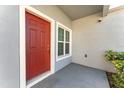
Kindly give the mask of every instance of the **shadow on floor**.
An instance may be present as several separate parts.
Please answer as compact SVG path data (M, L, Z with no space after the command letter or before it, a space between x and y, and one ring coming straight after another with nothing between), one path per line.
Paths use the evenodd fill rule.
M106 74L106 72L101 70L96 69L84 66L72 63L71 64L67 66L61 70L52 75L40 82L33 86L32 88L109 88L109 85L108 80Z

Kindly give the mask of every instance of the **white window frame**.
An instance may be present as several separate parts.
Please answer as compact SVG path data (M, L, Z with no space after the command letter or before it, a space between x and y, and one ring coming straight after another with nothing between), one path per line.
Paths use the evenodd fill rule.
M56 22L56 60L59 61L61 60L72 56L72 30L64 25L58 22ZM66 37L66 31L68 31L70 36L69 37L69 41L70 39L69 44L70 42L69 47L69 54L65 54L65 47L66 39L65 41ZM63 52L64 50L64 55L60 56L58 56L58 42L63 42L64 44L64 49ZM58 29L59 27L63 29L64 29L64 41L58 41Z

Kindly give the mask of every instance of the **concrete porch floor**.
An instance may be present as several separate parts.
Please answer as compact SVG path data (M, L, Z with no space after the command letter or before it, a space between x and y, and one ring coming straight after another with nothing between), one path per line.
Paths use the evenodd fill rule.
M101 70L96 69L84 66L72 63L71 64L67 66L61 70L52 75L40 82L33 86L32 88L109 88L109 85L108 80L106 74L106 72Z

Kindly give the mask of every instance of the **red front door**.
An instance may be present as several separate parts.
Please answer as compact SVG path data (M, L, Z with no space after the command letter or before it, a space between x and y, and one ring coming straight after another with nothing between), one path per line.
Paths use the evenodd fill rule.
M45 20L38 17L27 12L26 13L26 79L29 80L49 70L50 70L50 23Z

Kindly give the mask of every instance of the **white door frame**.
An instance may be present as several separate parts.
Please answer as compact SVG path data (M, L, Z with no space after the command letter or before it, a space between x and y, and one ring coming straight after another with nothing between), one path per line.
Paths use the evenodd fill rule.
M19 14L20 18L20 21L19 19L20 23L20 42L19 40L20 44L20 87L23 88L30 87L42 80L55 72L55 54L56 56L55 51L55 21L53 19L37 10L29 6L20 6L19 9L20 7L19 11L20 15ZM51 40L50 45L51 43L51 49L50 53L51 57L50 55L51 68L49 72L50 73L47 73L36 79L34 81L27 85L26 82L26 41L25 43L26 39L26 34L25 36L26 31L25 26L26 25L25 22L25 11L27 11L34 15L35 15L42 18L43 19L51 23Z

